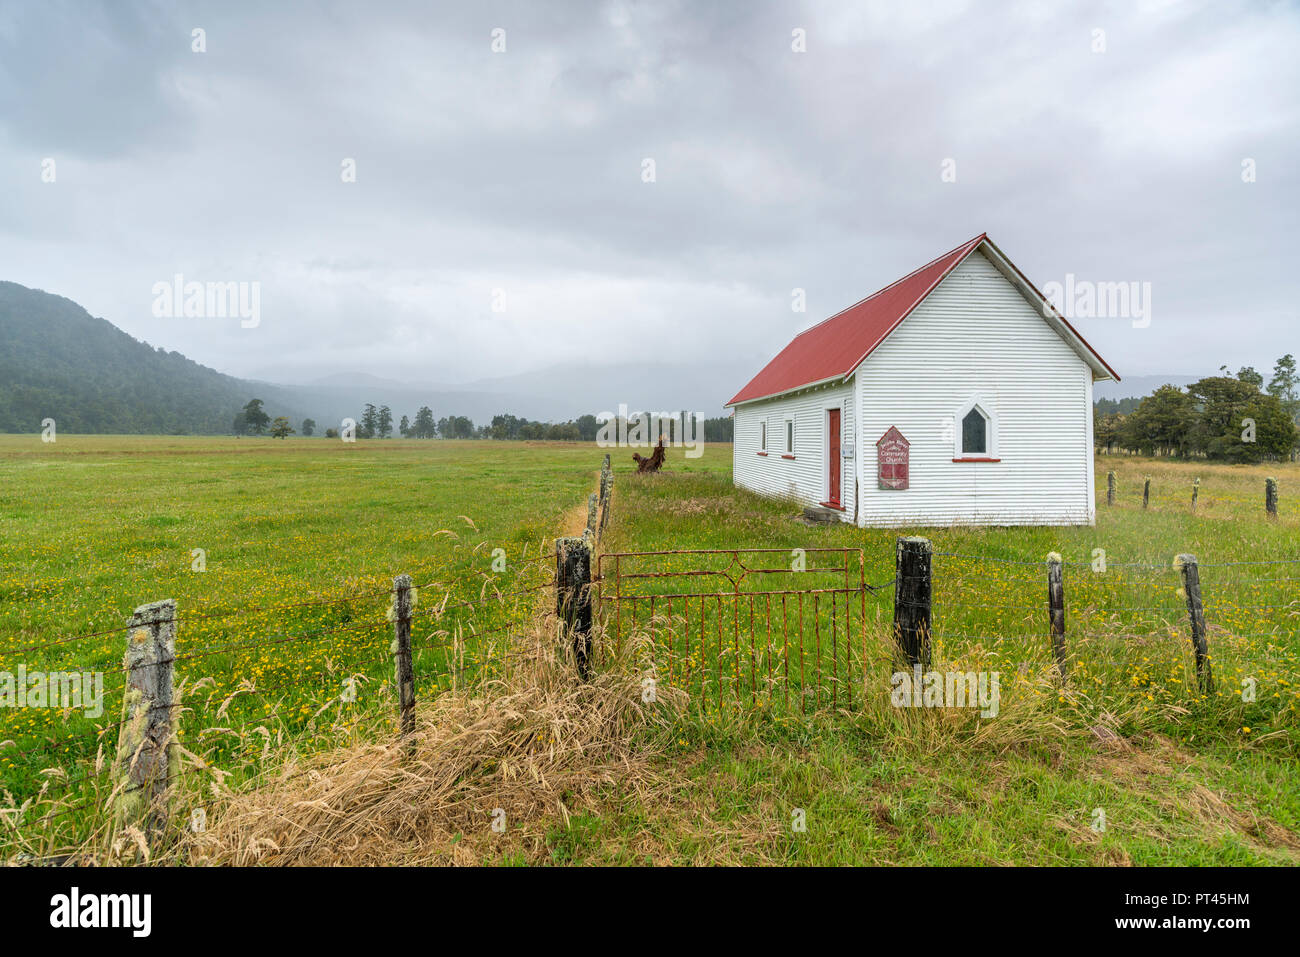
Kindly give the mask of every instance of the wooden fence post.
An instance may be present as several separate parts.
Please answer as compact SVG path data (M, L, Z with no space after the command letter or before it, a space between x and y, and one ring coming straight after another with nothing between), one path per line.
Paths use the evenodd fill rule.
M1269 519L1277 519L1278 497L1277 482L1275 478L1266 478L1265 497L1265 502L1266 514Z
M1213 694L1214 688L1211 666L1209 659L1198 566L1195 556L1190 554L1180 554L1177 560L1181 573L1190 621L1192 643L1194 648L1198 681L1201 688L1206 694Z
M564 628L564 634L572 638L575 660L579 675L584 682L590 675L592 610L591 589L591 545L585 538L568 537L556 539L556 613Z
M116 764L119 782L125 781L118 798L116 818L119 829L128 825L140 828L151 851L166 823L168 786L177 766L173 747L173 664L175 655L176 603L172 598L136 607L128 627L124 666L127 672Z
M392 614L394 629L394 642L393 646L396 687L399 695L400 715L400 732L403 737L412 734L415 728L415 705L414 678L411 642L411 623L413 607L411 597L411 576L402 574L393 579L394 592Z
M1194 480L1192 491L1191 507L1194 512L1196 510L1200 483L1199 477Z
M1107 486L1107 504L1112 507L1115 503L1116 487L1116 474L1114 470L1108 471Z
M1151 481L1149 477L1147 477L1144 482L1143 500L1142 509L1147 509L1149 504L1150 486Z
M610 456L606 453L602 469L601 496L601 507L597 538L601 537L607 525L612 495L612 488L614 479L610 462Z
M929 540L919 537L899 537L896 544L896 569L894 623L894 635L897 648L906 659L909 667L919 664L928 669L931 660L932 592L932 548Z
M597 493L590 493L588 500L588 514L585 535L593 541L597 530L597 511L598 497Z
M1062 566L1062 559L1059 553L1051 552L1047 557L1048 585L1048 600L1052 649L1062 683L1065 682L1067 671L1065 637L1065 607Z

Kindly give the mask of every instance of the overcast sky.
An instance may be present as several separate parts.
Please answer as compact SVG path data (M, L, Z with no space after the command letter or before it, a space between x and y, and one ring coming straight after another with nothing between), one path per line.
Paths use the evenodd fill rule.
M693 363L734 357L753 372L795 333L984 230L1037 285L1076 280L1151 283L1150 322L1078 318L1075 325L1121 374L1203 373L1300 352L1296 251L1300 206L1300 15L1295 4L786 2L428 3L119 3L5 3L0 10L0 278L66 295L135 336L233 374L294 382L351 370L416 382L460 382L574 360ZM181 273L187 281L260 282L261 324L243 329L238 319L154 317L154 285ZM807 313L791 310L794 288L806 289ZM342 181L346 159L355 160L356 182Z

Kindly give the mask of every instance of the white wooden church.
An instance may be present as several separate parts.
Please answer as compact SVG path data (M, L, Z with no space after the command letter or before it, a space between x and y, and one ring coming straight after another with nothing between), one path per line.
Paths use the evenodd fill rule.
M1119 377L984 233L797 336L726 404L734 408L734 482L742 488L823 508L859 526L1028 525L1087 525L1095 522L1092 410L1094 382Z

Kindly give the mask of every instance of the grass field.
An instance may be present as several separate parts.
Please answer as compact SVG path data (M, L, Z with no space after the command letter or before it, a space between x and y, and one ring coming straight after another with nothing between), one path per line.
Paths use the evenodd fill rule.
M534 814L498 837L466 835L457 852L482 861L989 864L1016 863L1294 863L1300 851L1300 776L1297 772L1300 632L1295 565L1236 564L1300 559L1300 467L1249 468L1100 457L1098 502L1110 467L1119 473L1121 497L1090 529L918 529L935 543L935 667L1003 672L1003 713L991 721L888 707L888 591L871 598L855 667L863 683L852 711L805 716L792 709L690 709L638 739L653 787L604 786L563 814ZM421 701L492 665L511 629L524 627L546 599L552 537L568 529L594 483L602 452L588 445L427 442L84 437L63 435L51 446L32 436L0 436L0 669L104 669L108 704L98 720L33 707L0 713L0 781L12 808L45 786L44 820L29 809L16 831L31 850L61 847L90 819L119 718L123 620L137 604L170 596L178 601L177 680L185 684L181 745L237 776L252 777L264 752L289 740L328 747L376 732L358 721L392 722L387 588L402 571L423 585L414 630ZM615 511L603 550L862 548L867 583L892 582L895 531L805 526L789 506L759 499L731 487L729 445L692 461L673 451L663 475L633 476L625 453L616 454ZM1218 691L1197 691L1173 555L1198 555ZM1064 556L1072 675L1067 695L1049 681L1042 559L1052 550ZM1279 521L1263 518L1263 476L1276 474L1283 492ZM355 703L338 700L349 676L360 685ZM1152 507L1141 509L1141 482L1152 476ZM1255 701L1242 701L1243 678L1255 679ZM1105 574L1090 567L1099 547L1109 563ZM195 571L193 549L205 550L206 571ZM1188 507L1195 477L1200 477L1198 509ZM665 557L659 568L698 560Z
M599 458L594 449L467 442L362 442L63 436L48 446L35 437L0 436L0 669L105 671L106 711L97 719L49 708L0 709L0 784L16 805L44 785L59 805L78 806L93 796L112 754L121 705L124 622L137 605L164 598L177 600L177 676L187 708L180 731L182 745L236 776L256 767L268 745L307 732L322 748L376 712L385 721L392 669L386 613L393 576L407 572L422 589L413 627L418 693L425 698L492 657L489 643L506 638L500 629L532 617L532 589L547 579L554 561L544 548L573 506L584 499ZM83 823L82 815L60 811L53 829L68 829ZM493 571L493 549L504 549L504 570ZM338 700L354 675L355 701ZM203 549L205 571L196 571L193 549Z
M1263 478L1275 474L1283 490L1300 486L1300 468L1292 465L1253 468L1101 457L1098 461L1098 522L1094 528L861 530L848 527L807 527L793 519L794 509L731 489L729 450L718 449L695 464L674 458L663 476L624 480L610 549L851 546L864 548L867 582L890 582L896 536L923 534L935 545L935 669L1002 671L1003 713L983 728L926 713L900 714L883 703L890 665L868 661L869 682L881 690L859 721L810 728L807 722L697 719L672 760L686 797L674 815L627 808L626 801L565 836L565 859L636 859L628 833L642 834L654 818L654 859L885 864L1179 864L1295 862L1300 844L1300 698L1300 596L1295 565L1231 565L1235 562L1293 562L1300 557L1300 508L1285 497L1276 523L1263 515ZM1198 556L1218 688L1212 697L1198 691L1174 556L1185 551ZM1072 655L1072 692L1060 697L1048 681L1045 557L1054 550L1076 565L1066 567L1068 641ZM868 626L877 650L886 647L891 604L868 602ZM1120 493L1115 508L1105 507L1106 471L1116 469ZM1096 549L1105 548L1109 570L1097 575L1090 566ZM1242 702L1242 677L1257 679L1255 702ZM808 831L792 832L790 814L803 809ZM1151 507L1141 508L1142 482L1151 476ZM1191 482L1200 477L1197 511L1190 509ZM1098 807L1107 815L1105 831L1092 830Z

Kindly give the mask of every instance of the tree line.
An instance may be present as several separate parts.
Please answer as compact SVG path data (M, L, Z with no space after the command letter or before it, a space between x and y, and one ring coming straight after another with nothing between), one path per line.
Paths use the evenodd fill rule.
M1225 365L1219 375L1206 377L1183 388L1166 384L1142 399L1100 400L1094 404L1094 438L1098 451L1190 458L1200 457L1234 463L1250 463L1292 457L1300 450L1300 379L1295 358L1289 353L1278 360L1267 384L1263 375L1247 365L1233 375Z
M436 418L429 406L421 406L413 419L403 414L396 426L396 434L410 439L470 439L526 441L595 441L604 421L589 413L565 422L554 423L531 420L510 414L495 415L490 424L476 425L469 417L453 415ZM281 439L298 431L305 436L314 436L317 426L313 419L304 419L299 430L294 430L285 416L272 417L264 410L264 400L254 398L249 401L235 417L231 427L235 435L270 435ZM356 437L366 439L388 439L395 435L394 417L390 406L366 403L356 421ZM729 416L698 420L706 442L731 442L733 435L733 421ZM339 438L340 429L327 428L323 434L328 438ZM678 416L681 422L691 422L690 414L682 411Z

